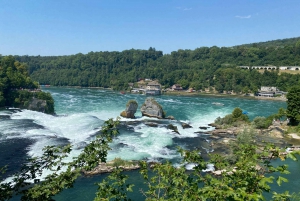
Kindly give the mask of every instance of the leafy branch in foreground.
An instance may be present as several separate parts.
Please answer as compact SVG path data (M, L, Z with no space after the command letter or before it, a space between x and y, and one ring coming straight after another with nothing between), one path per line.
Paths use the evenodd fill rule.
M131 184L126 184L126 180L128 179L128 176L120 173L123 171L119 168L117 168L107 177L109 178L102 181L102 182L97 184L98 186L98 190L96 194L96 199L95 197L94 201L108 201L111 199L115 199L116 201L120 201L122 200L127 201L131 201L131 199L127 197L127 192L132 192L132 189L133 185Z
M1 182L0 187L0 200L5 200L9 199L16 194L21 194L21 200L53 200L53 196L65 189L73 187L74 182L81 174L81 170L90 170L96 167L101 162L106 162L107 151L110 150L109 145L112 140L114 135L118 134L117 124L119 124L119 120L114 121L113 119L110 119L105 122L99 134L94 141L87 145L79 156L74 158L71 162L65 162L64 159L69 155L72 150L71 144L63 147L48 146L43 149L43 155L39 157L35 157L28 159L28 163L23 166L20 172L16 174L10 182ZM40 178L45 170L51 171L51 174L47 175L41 182ZM33 181L35 185L31 185Z
M142 163L142 167L141 172L148 186L149 190L140 190L146 196L146 200L207 200L211 201L224 200L265 200L263 192L273 193L273 200L289 200L291 196L289 192L279 193L272 191L270 184L276 181L279 186L283 183L288 181L280 174L288 174L287 165L274 166L271 160L278 158L282 160L289 158L296 160L296 156L299 152L292 152L282 156L282 151L277 147L269 143L259 151L257 146L250 141L246 142L244 137L238 137L236 146L234 146L234 153L235 159L233 163L229 162L226 156L222 156L218 154L211 154L211 160L205 163L198 151L188 151L180 149L179 150L183 157L183 164L194 164L193 172L186 172L184 167L176 168L169 163L155 165L153 170L154 176L150 177L148 173L148 169L145 163ZM216 170L212 173L203 173L209 163L214 164ZM280 173L275 179L275 174L269 173ZM242 134L247 136L247 133Z
M282 160L289 158L296 160L296 156L300 151L288 153L284 156L281 150L277 147L271 144L267 144L259 147L255 144L252 130L246 130L237 137L235 144L231 146L235 160L230 161L227 157L217 154L210 154L210 161L205 161L197 150L189 151L178 148L183 158L181 167L174 167L170 162L154 164L152 170L149 169L148 164L144 161L140 163L141 168L140 172L148 188L140 190L147 201L162 200L179 201L202 200L212 201L223 200L254 200L265 200L263 192L273 193L273 201L296 199L297 195L290 195L289 192L279 193L272 190L270 184L275 181L279 186L283 183L288 181L280 174L288 174L287 165L274 166L272 160L278 158ZM81 173L82 170L89 170L94 168L101 162L106 162L106 158L109 147L109 143L112 142L113 136L118 133L117 126L118 122L111 119L106 121L99 136L85 148L81 154L70 162L64 162L64 159L68 156L72 149L70 145L63 147L46 147L42 156L33 158L22 168L21 172L14 177L12 182L2 182L0 188L0 200L6 200L17 194L22 194L21 200L53 200L53 196L59 193L64 189L73 187L74 182ZM98 184L98 190L96 193L95 201L107 201L111 200L124 201L129 201L128 192L132 191L133 185L126 183L128 176L122 174L122 169L116 168L108 177ZM42 182L38 179L42 174L44 169L53 171ZM204 171L210 163L214 164L215 170L213 173L205 173ZM184 164L190 164L194 165L193 171L186 171ZM30 183L30 179L34 184Z

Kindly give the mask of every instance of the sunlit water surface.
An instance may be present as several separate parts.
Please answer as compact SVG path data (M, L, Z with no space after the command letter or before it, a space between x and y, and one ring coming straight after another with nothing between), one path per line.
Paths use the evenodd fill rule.
M94 138L96 132L100 130L105 120L117 117L123 111L128 100L135 99L138 103L140 108L147 96L132 94L122 94L108 90L93 89L48 87L42 89L51 93L55 101L55 116L27 110L0 110L0 166L9 165L8 176L17 170L27 157L41 155L43 147L47 145L64 145L70 143L76 148L71 154L69 161L74 156L78 155L83 146ZM145 160L150 161L171 160L176 166L180 158L176 150L177 145L189 149L197 148L207 152L213 151L206 147L206 135L194 133L201 130L199 126L207 126L218 117L223 117L231 112L236 107L240 107L243 111L247 111L250 120L257 116L267 116L277 112L280 107L286 108L286 102L227 97L162 95L155 98L162 106L168 115L174 116L176 120L155 120L159 127L150 127L145 124L146 121L153 121L154 119L143 117L138 109L134 122L126 126L122 126L120 132L111 145L112 149L108 155L108 161L117 157L129 160ZM93 200L97 186L93 184L102 180L107 175L100 175L88 178L82 177L76 183L74 189L66 190L55 198L58 200ZM131 182L135 183L135 192L131 196L137 200L144 199L138 190L142 185L141 179L137 171L127 172L131 178ZM178 127L179 135L165 127L170 123ZM300 178L290 180L288 187L292 190L294 185L299 184ZM193 127L188 129L182 129L181 122L189 123ZM299 163L290 164L296 171L299 167ZM213 105L212 102L221 102L224 106ZM125 118L120 120L125 123Z

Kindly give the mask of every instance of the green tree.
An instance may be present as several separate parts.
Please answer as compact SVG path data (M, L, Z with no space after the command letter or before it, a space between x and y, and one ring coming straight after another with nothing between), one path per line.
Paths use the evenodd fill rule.
M287 107L286 114L290 121L290 124L293 125L297 125L300 121L300 87L299 85L291 88L288 92L287 96L286 96L288 100L287 101Z
M260 129L265 129L269 127L269 126L266 121L266 118L264 117L257 116L259 117L255 117L252 122L252 124L255 128Z
M296 159L296 154L300 152L293 152L286 155L281 155L281 150L273 145L266 145L257 153L258 148L255 144L252 130L247 130L238 135L237 140L233 149L234 161L228 161L227 157L217 154L210 154L210 161L204 161L198 150L189 151L178 148L183 158L182 163L185 164L190 163L195 165L192 172L187 173L184 166L177 168L168 162L155 164L150 175L148 166L145 162L141 162L141 168L140 172L144 179L149 189L141 189L142 194L145 196L145 200L168 200L172 201L181 200L210 200L214 201L221 200L264 200L264 192L272 192L274 200L288 201L291 196L288 192L278 193L272 190L269 184L276 181L279 186L287 180L280 174L288 174L287 165L273 166L270 160L279 157L282 159L289 158ZM63 159L68 156L72 148L71 146L59 147L50 146L45 148L43 156L33 158L22 168L21 172L14 177L13 182L0 182L0 200L7 200L17 193L22 195L22 200L53 200L53 196L66 188L72 188L73 184L80 174L81 170L90 170L96 167L99 162L106 162L107 151L109 150L109 143L113 141L113 136L118 133L117 126L118 122L111 119L106 121L95 141L93 141L85 148L81 154L70 162L63 162ZM98 184L95 200L120 200L129 201L130 192L133 185L126 182L128 176L123 175L121 169L117 168L107 178ZM207 174L202 174L209 163L213 163L221 175ZM53 173L47 176L44 181L39 181L38 177L44 169L52 170ZM34 186L27 182L27 180L35 180Z
M233 118L237 119L241 117L243 114L242 115L242 110L239 108L235 108L232 113L233 117Z
M70 162L66 162L62 161L71 153L72 147L69 145L62 147L48 146L43 149L44 152L42 156L32 158L22 167L21 171L14 176L12 182L6 182L0 181L0 200L7 200L16 194L21 194L21 200L27 201L37 201L41 200L46 201L53 201L53 196L67 188L72 188L75 181L81 174L81 171L86 170L90 170L96 167L101 162L106 162L107 151L110 150L109 143L112 142L113 136L118 133L117 126L120 122L109 119L104 124L96 139L86 146L79 156L75 158ZM46 176L46 177L42 182L37 178L41 175L43 170L52 170L51 174ZM34 186L29 182L30 180L34 181Z

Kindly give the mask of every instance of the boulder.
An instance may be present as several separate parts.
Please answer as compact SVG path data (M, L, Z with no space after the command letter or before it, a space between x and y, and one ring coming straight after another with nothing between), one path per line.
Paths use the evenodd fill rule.
M183 129L190 128L192 128L192 126L190 126L190 125L186 123L183 123L181 124Z
M120 114L120 116L127 118L135 118L135 114L137 110L138 106L138 103L134 100L129 100L126 105L126 108L124 112L123 110Z
M145 126L146 125L150 127L158 127L158 124L153 122L145 122Z
M205 126L200 126L199 128L203 130L207 130L209 128Z
M167 127L169 129L174 131L172 132L178 133L176 134L180 134L178 131L177 126L175 126L171 124L170 123Z
M44 100L36 98L33 97L33 98L28 101L28 106L27 104L26 109L40 112L45 112L47 107L47 103L46 100Z
M169 116L167 117L166 118L166 119L175 120L174 116Z
M154 98L150 98L150 97L146 99L144 104L142 105L141 110L142 116L154 117L160 119L165 118L165 112L163 110L161 105L156 102Z

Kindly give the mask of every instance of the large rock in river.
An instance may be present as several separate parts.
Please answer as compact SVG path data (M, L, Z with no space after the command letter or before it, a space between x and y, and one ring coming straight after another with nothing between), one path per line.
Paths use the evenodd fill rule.
M165 118L165 112L163 110L161 105L156 102L154 98L149 97L144 101L146 102L142 105L141 110L142 116L145 116L158 118L160 119Z
M126 105L126 107L125 111L121 112L120 116L127 118L135 118L135 114L137 110L138 106L138 103L134 100L129 100Z
M46 100L44 100L33 97L33 98L28 101L28 104L26 108L27 109L40 112L45 112L47 109L47 104Z

